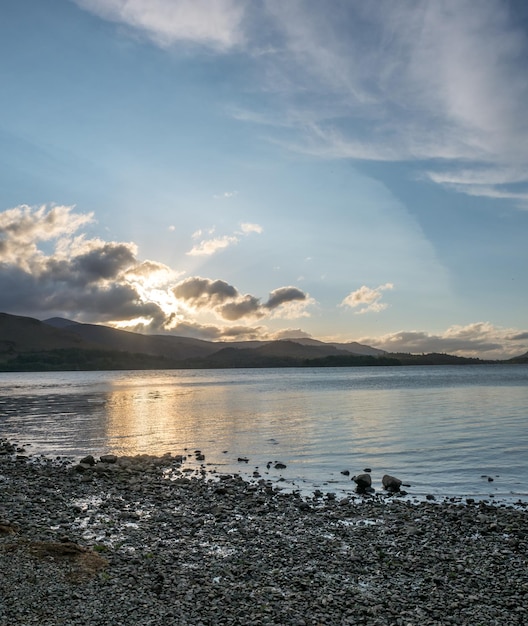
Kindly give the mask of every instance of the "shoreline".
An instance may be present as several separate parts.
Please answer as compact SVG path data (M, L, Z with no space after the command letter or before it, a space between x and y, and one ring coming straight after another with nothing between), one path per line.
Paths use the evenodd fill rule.
M155 625L275 624L303 626L368 624L423 625L454 624L525 624L528 620L528 512L524 503L517 507L497 502L416 502L388 496L333 498L326 495L309 497L277 490L267 481L251 483L233 475L192 474L176 457L110 457L80 470L67 459L27 456L6 440L0 440L0 624L81 625L141 623Z

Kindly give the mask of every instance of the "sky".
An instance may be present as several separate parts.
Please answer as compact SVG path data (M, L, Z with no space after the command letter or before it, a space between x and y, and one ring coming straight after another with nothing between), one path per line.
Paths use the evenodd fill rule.
M325 341L357 341L390 351L450 353L485 358L508 358L528 351L528 2L516 0L198 0L2 0L0 14L0 311L44 319L55 316L150 333L169 333L215 341L311 337Z

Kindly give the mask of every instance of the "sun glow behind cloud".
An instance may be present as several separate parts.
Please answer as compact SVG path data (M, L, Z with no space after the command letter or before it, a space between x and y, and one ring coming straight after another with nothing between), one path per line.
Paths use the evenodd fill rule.
M219 338L225 335L244 337L267 333L265 328L258 329L244 324L267 318L289 319L308 315L307 309L314 301L297 287L280 287L271 292L266 303L251 294L240 294L236 288L224 281L192 276L182 280L183 273L156 261L139 259L137 245L130 243L106 242L98 238L90 239L78 230L94 221L92 215L81 215L68 206L38 207L21 206L0 213L0 259L3 269L0 279L0 287L6 295L5 304L11 310L31 312L38 309L42 313L69 315L80 320L106 321L119 327L153 331L172 331L200 336ZM263 232L258 224L243 223L234 238ZM38 245L43 241L52 243L52 250L47 253ZM222 324L210 323L216 319Z

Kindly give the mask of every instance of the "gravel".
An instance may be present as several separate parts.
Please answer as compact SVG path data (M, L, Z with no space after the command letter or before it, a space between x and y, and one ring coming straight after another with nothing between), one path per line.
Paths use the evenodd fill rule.
M106 460L33 457L6 440L0 440L0 625L178 625L402 625L519 625L528 623L528 520L525 502L517 505L467 501L412 501L404 497L381 495L356 496L340 499L320 493L307 497L278 490L278 485L262 479L250 483L235 475L212 475L204 469L187 468L181 456L102 457Z

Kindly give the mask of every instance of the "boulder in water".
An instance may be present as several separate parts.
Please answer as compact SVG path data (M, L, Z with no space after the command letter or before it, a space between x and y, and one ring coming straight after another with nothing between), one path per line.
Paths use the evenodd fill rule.
M399 492L402 484L402 481L397 478L387 474L382 477L382 484L384 489L390 492L394 493Z
M356 489L358 493L364 493L372 490L371 485L372 482L370 474L364 473L353 477L352 480L356 483L357 487Z

